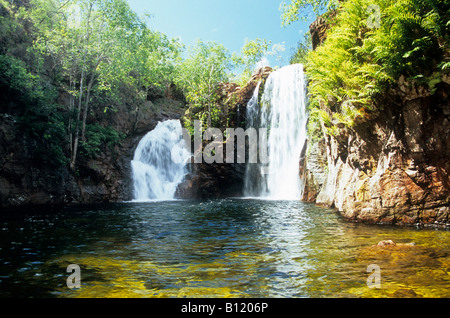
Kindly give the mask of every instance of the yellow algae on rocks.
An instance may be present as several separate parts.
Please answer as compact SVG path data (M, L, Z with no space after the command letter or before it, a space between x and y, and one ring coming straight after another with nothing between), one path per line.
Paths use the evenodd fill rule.
M381 281L381 288L370 288L365 284L363 280L369 274L361 275L362 279L360 287L347 289L347 292L358 297L363 297L376 298L381 297L392 298L416 298L420 297L429 298L444 298L449 297L450 275L449 270L450 262L450 258L439 254L446 253L433 246L427 246L399 243L388 240L375 245L368 246L361 249L357 261L361 266L362 270L366 264L375 264L380 267ZM440 288L430 288L430 285L435 286L440 286Z
M212 298L241 298L246 297L246 294L239 291L233 290L227 287L208 288L206 287L186 287L179 290L177 297L182 298L184 297L189 298L201 298L205 297Z
M145 298L194 297L248 297L238 287L242 285L236 277L253 274L252 265L246 262L242 265L239 261L243 256L257 259L258 254L234 252L227 254L222 258L210 263L197 263L168 265L142 261L133 261L110 257L80 256L66 256L51 262L60 267L75 263L81 267L81 288L71 290L64 286L59 290L61 297L94 298ZM233 286L224 286L230 281Z

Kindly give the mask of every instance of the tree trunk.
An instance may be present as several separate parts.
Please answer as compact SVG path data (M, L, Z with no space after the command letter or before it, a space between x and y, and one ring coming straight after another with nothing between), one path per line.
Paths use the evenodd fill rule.
M211 120L211 104L209 101L208 106L208 117L207 122L208 128L212 128L211 125L212 127Z
M73 137L72 128L73 120L71 116L69 118L68 125L69 145L70 154L72 154L73 148ZM72 114L74 107L75 103L75 99L73 94L70 93L69 100L69 113ZM69 87L69 91L72 92L75 86L74 82L71 75L70 74Z
M83 92L83 87L85 72L84 68L83 68L80 81L80 85L79 98L77 112L76 128L75 132L73 149L70 167L73 171L75 169L75 165L76 161L78 148L79 138L79 126L81 109Z
M82 141L86 141L85 136L86 125L88 110L89 106L90 92L92 88L95 77L95 69L91 76L90 80L88 84L86 95L85 106L83 111L82 126L81 133L81 137Z
M74 139L74 143L70 165L71 170L74 171L76 162L78 149L79 139L79 131L80 129L79 124L80 120L80 116L82 105L83 92L84 86L83 87L85 77L86 69L86 62L88 50L90 39L90 18L93 7L93 5L91 2L89 9L87 18L86 37L85 49L83 57L82 65L82 69L80 83L80 89L79 94L77 119L76 128Z

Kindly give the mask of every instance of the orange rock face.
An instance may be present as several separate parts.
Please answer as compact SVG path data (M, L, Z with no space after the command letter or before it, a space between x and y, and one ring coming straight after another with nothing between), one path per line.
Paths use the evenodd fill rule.
M316 204L337 208L344 217L357 222L406 225L416 225L450 227L450 105L447 93L450 89L450 84L442 82L433 95L427 90L408 85L403 78L398 87L390 92L391 96L380 99L377 108L384 110L378 112L376 117L350 128L341 129L335 137L325 135L327 170L327 177L321 185L313 180L307 180L307 185L317 185L308 188L306 198L316 196ZM305 176L315 176L310 170L315 165L306 159L303 168Z

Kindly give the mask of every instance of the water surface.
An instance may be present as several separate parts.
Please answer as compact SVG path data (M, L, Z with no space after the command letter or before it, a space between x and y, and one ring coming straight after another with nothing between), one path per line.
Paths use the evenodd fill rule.
M349 223L340 218L335 211L296 201L274 201L243 199L228 199L208 201L177 201L112 204L66 208L60 211L42 211L32 210L1 215L0 224L0 297L333 297L450 297L450 231L440 230L373 226ZM66 280L69 275L66 271L69 264L78 264L81 270L81 289L67 288ZM372 289L367 287L367 266L377 264L381 270L381 289ZM387 239L400 243L416 242L414 246L399 246L388 248L373 247L380 241Z

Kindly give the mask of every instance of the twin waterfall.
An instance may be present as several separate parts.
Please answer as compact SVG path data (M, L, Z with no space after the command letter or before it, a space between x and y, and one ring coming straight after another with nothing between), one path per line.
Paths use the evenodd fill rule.
M135 151L134 159L131 161L134 190L133 197L135 201L164 200L170 200L174 199L177 187L183 180L187 172L186 163L190 154L177 137L182 135L182 127L179 120L170 120L158 123L155 129L147 134L140 142ZM175 156L180 156L177 158L185 158L185 160L171 160Z
M261 100L258 100L259 90L259 84L247 106L247 128L267 128L268 134L267 145L268 163L248 164L245 179L244 195L248 197L263 197L273 199L299 199L303 191L303 185L299 176L299 166L300 156L306 140L307 107L306 98L306 82L302 65L294 64L280 69L272 73L266 81Z
M244 190L244 196L272 199L300 200L303 190L303 185L299 176L299 164L300 156L306 140L307 107L306 102L306 82L302 65L297 64L284 67L270 74L266 81L261 99L259 98L260 84L256 88L253 96L247 106L247 128L265 128L268 136L265 145L267 149L260 149L265 143L260 143L259 152L267 153L267 162L247 163ZM162 200L174 200L177 187L183 180L187 173L187 162L191 155L187 149L182 146L182 128L179 120L170 120L161 123L141 140L136 150L132 165L135 201ZM179 158L186 158L181 162L177 160L172 160L174 153Z

